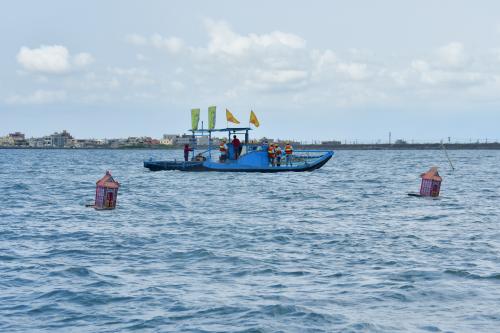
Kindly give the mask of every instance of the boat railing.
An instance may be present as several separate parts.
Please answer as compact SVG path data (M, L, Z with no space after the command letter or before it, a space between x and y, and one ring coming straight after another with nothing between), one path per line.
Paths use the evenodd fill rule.
M315 160L318 160L325 156L325 154L329 153L331 151L325 150L296 150L292 155L292 163L295 164L303 164L308 165L306 164L314 163Z
M329 150L295 150L292 156L292 163L296 165L306 165L311 164L315 162L315 160L321 159L324 155L330 152ZM248 144L244 146L242 156L252 152L265 151L267 150L266 146L255 144ZM207 160L210 156L213 159L218 157L218 148L213 147L195 155L197 156L204 156ZM286 155L283 152L282 157L282 164L284 163ZM214 157L214 153L216 154Z

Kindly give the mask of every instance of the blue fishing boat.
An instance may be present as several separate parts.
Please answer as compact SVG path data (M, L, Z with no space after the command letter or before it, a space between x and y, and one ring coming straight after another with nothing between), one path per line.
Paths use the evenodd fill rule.
M221 129L212 129L190 130L192 133L192 142L196 143L196 137L203 136L208 136L208 149L197 153L195 149L190 153L191 157L189 161L177 161L155 160L151 159L144 161L144 167L153 171L168 170L191 171L243 172L260 172L264 173L285 172L294 172L311 171L320 168L330 160L334 155L334 151L324 150L294 150L288 165L284 162L279 165L276 163L272 163L268 153L269 144L265 143L257 144L253 144L249 142L249 132L252 128L225 128ZM226 132L230 143L232 136L239 134L244 136L244 140L241 144L239 151L236 151L231 143L227 145L227 153L221 158L220 148L212 145L212 134L216 132Z

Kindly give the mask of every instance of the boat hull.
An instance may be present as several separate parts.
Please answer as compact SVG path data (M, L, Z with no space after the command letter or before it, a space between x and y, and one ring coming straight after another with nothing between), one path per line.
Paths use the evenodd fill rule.
M304 163L294 166L281 166L277 167L265 166L257 166L241 165L237 163L227 163L202 162L203 161L195 162L157 161L150 160L148 161L144 161L144 167L152 171L171 170L186 171L197 172L202 171L225 172L254 172L265 173L288 172L297 172L312 171L320 168L332 158L334 154L332 151L325 154L325 155L311 163Z

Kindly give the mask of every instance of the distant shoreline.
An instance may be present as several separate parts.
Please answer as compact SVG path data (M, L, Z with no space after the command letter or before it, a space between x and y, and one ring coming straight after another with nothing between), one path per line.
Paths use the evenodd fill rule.
M430 143L428 144L328 144L306 145L295 145L294 149L303 149L336 150L436 150L443 149L443 145L439 143ZM147 149L156 150L178 150L184 148L181 146L154 146L145 145L143 146L117 147L96 147L74 148L39 147L26 147L20 146L16 147L8 146L0 146L0 149L20 149L24 150L28 149L37 150L103 150L107 149L112 150L143 150ZM500 143L495 142L493 143L469 143L471 144L456 143L444 144L444 148L451 150L500 150ZM208 146L197 146L198 149L206 149Z
M443 144L439 143L417 144L352 144L320 145L302 145L299 147L306 149L318 149L341 150L436 150L443 149L443 145L446 149L453 150L495 150L500 149L500 143L472 143L468 144L458 143Z

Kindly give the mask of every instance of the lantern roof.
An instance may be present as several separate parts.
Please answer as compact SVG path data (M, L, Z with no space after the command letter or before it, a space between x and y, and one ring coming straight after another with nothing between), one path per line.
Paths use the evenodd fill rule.
M119 188L120 184L116 181L114 179L109 171L106 171L106 174L99 180L96 183L97 186L109 188Z
M424 179L436 181L442 181L442 177L439 175L437 167L432 167L426 172L421 174L421 178Z

